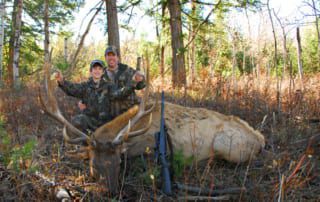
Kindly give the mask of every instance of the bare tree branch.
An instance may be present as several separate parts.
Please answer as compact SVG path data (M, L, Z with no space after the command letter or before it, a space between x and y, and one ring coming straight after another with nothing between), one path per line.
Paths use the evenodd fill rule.
M71 72L73 72L75 68L77 62L77 58L79 54L81 49L82 49L84 41L87 35L88 34L91 27L92 23L97 15L100 11L102 7L104 2L102 1L101 1L99 6L96 11L96 12L92 17L89 22L87 27L84 33L81 38L80 42L73 58L71 62L70 67L67 72L66 75L66 77L70 76Z
M187 48L192 42L195 38L197 34L200 29L201 26L207 22L209 18L219 5L220 5L221 1L222 0L219 0L219 1L215 6L209 13L206 18L202 21L194 31L194 34L191 39L186 45L184 48Z

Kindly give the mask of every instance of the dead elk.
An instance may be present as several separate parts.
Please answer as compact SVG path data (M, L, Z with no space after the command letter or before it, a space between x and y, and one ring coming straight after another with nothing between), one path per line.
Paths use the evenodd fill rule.
M82 145L88 145L87 149L90 165L90 174L97 179L104 183L109 191L113 193L117 193L119 179L121 146L124 141L131 138L131 137L138 136L146 132L151 123L152 116L151 113L154 105L145 110L145 98L148 98L149 89L148 84L144 92L144 100L143 98L139 106L135 106L131 108L126 112L109 122L100 127L90 136L79 130L75 127L63 116L58 107L56 99L54 95L54 91L56 84L55 80L50 80L49 68L49 64L45 64L44 68L45 72L45 79L47 99L45 100L42 93L39 94L40 101L45 111L52 117L59 122L64 125L63 134L65 141L71 144ZM149 113L149 123L139 130L130 131L132 125L133 125L143 117L147 117Z
M251 158L254 158L265 145L265 138L259 131L255 130L245 121L235 116L227 116L220 113L202 108L190 108L165 102L165 122L168 129L168 133L172 141L173 149L176 150L182 149L185 156L194 156L196 160L201 160L210 158L211 155L219 156L224 159L231 162L239 163L247 161ZM157 131L159 131L160 123L160 107L158 104L153 111L153 118L151 126L145 135L130 139L130 142L134 143L138 143L136 147L129 148L128 155L136 155L142 153L146 147L154 148L154 143L153 134ZM141 127L147 122L142 118L133 129Z

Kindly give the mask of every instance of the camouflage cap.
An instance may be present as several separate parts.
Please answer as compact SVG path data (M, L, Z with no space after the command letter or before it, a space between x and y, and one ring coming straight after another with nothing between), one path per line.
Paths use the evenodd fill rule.
M90 72L94 66L97 65L102 66L100 67L105 68L105 64L102 60L97 59L93 60L90 64Z
M108 46L105 51L105 55L107 55L109 53L113 53L114 55L118 55L118 51L116 47L114 46Z

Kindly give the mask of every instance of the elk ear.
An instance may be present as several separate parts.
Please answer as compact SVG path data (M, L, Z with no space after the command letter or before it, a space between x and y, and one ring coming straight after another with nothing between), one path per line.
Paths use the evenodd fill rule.
M92 143L90 145L94 148L96 148L97 144L95 139L93 139L89 142Z

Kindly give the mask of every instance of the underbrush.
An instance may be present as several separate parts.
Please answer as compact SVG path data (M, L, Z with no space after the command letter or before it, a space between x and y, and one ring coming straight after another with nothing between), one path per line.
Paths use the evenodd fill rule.
M254 128L262 132L266 139L266 146L257 159L243 164L234 164L214 158L204 162L197 162L193 159L185 157L178 152L174 156L172 166L173 178L174 182L189 185L188 189L179 187L176 183L173 187L174 194L166 197L161 190L161 166L155 164L152 155L147 152L142 156L122 161L121 196L114 197L98 191L98 184L89 177L88 162L76 161L66 157L63 152L74 148L63 143L61 126L44 114L38 101L38 93L37 86L30 85L19 91L1 90L0 111L2 117L0 122L1 150L0 171L5 178L6 186L0 188L0 197L10 188L11 197L18 199L23 196L25 200L35 198L42 200L54 199L58 187L71 191L72 199L97 200L119 200L128 201L137 199L146 200L172 201L179 200L216 200L223 196L235 201L268 201L281 199L291 201L320 200L319 157L319 141L314 143L310 146L309 138L320 133L320 86L319 82L320 75L305 79L305 89L298 88L297 85L290 85L289 79L284 79L280 93L281 101L280 106L277 100L277 92L275 79L267 78L240 77L234 84L230 79L218 78L212 80L201 78L193 85L181 90L171 89L168 85L162 86L160 81L153 81L153 89L164 89L166 101L177 103L184 106L193 107L203 107L223 113L235 115L246 121ZM76 113L76 100L66 96L58 90L58 100L60 108L67 119ZM31 171L39 171L26 173L16 172L14 168L30 168L34 165ZM213 195L218 191L230 191L230 187L238 190L235 194L221 193ZM24 159L25 163L21 164L19 159ZM156 91L154 97L159 97ZM292 83L298 83L295 79ZM13 162L11 167L7 166Z

